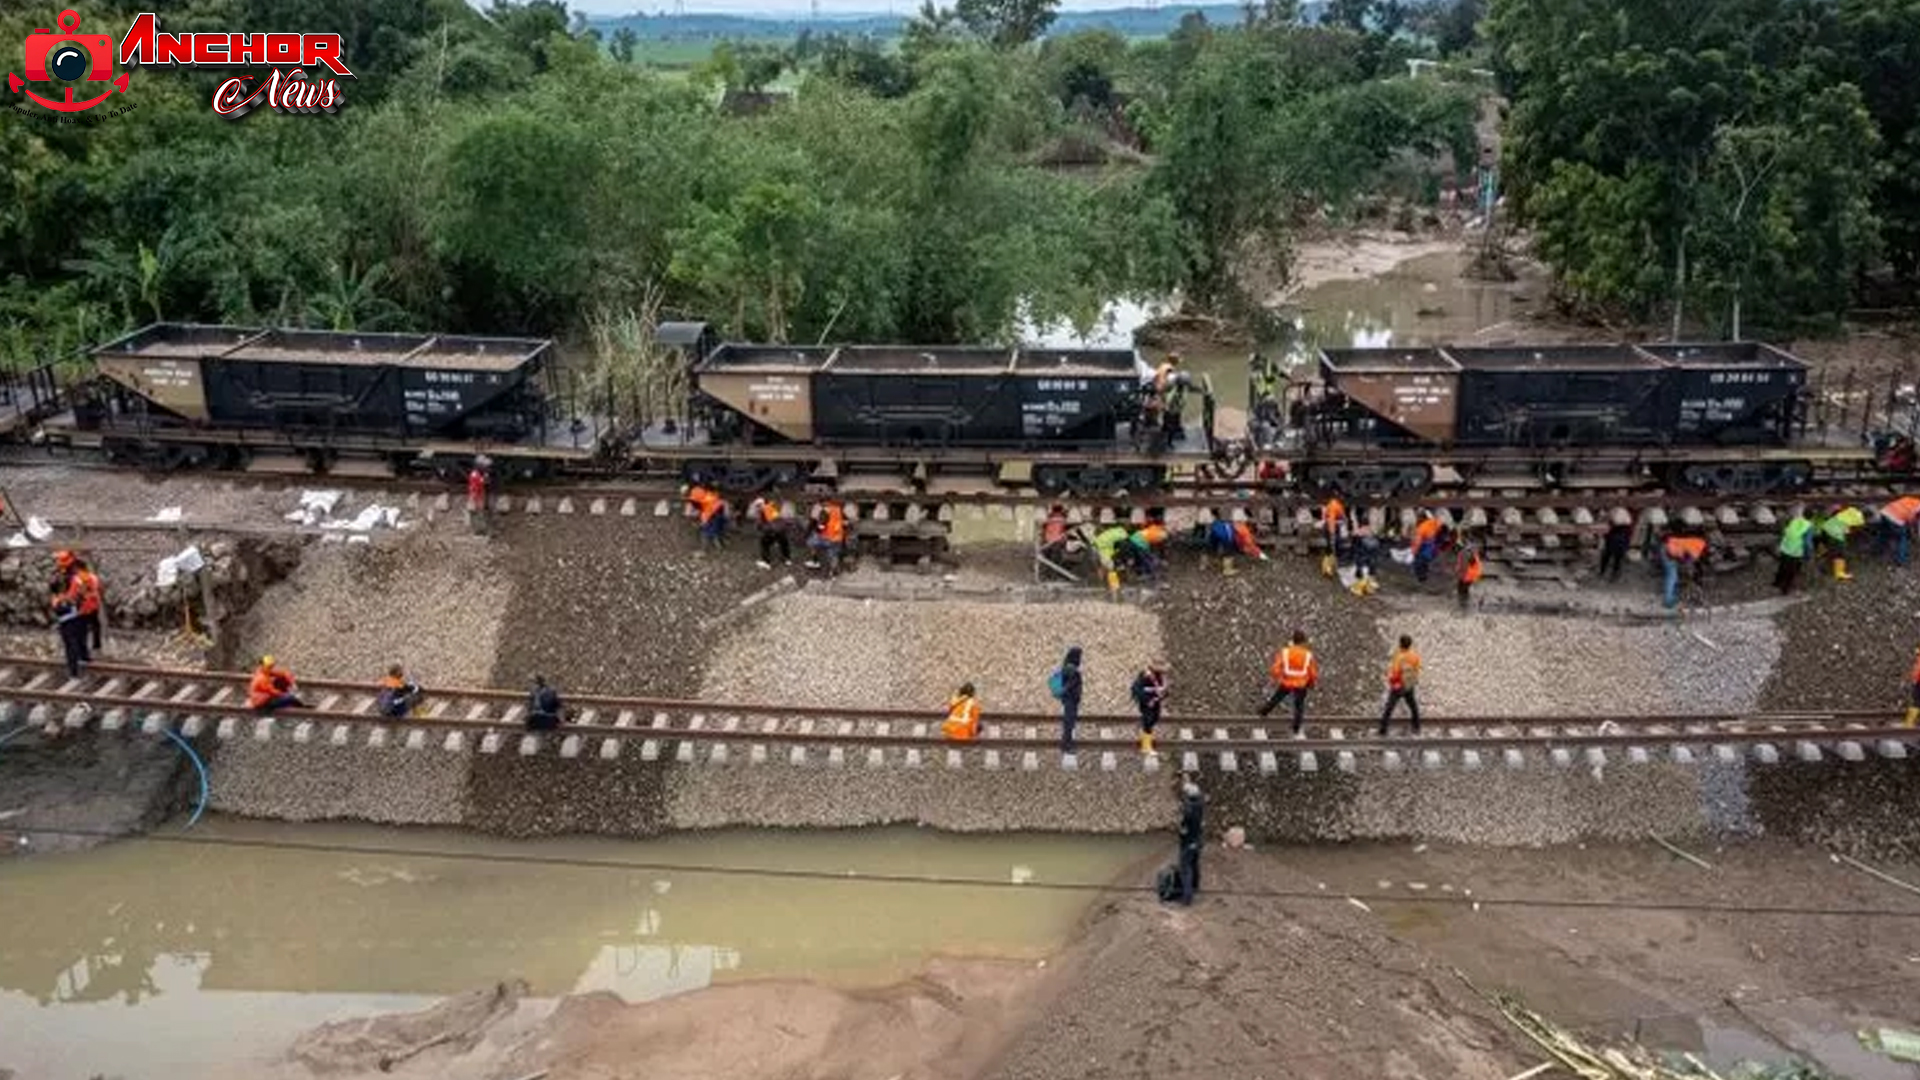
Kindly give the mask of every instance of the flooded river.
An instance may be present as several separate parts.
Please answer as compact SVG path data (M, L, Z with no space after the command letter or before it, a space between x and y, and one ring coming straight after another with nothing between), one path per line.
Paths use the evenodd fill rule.
M638 842L584 839L513 843L446 831L209 820L185 843L133 841L79 854L0 863L0 1067L34 1080L104 1076L148 1080L248 1074L309 1027L337 1018L421 1007L447 995L518 976L542 999L603 989L639 1002L735 979L803 977L838 986L879 986L909 975L935 955L1034 959L1061 946L1095 892L1046 886L1105 883L1162 846L1152 839L1049 836L957 836L907 828L840 832L735 831ZM992 884L936 884L932 878Z

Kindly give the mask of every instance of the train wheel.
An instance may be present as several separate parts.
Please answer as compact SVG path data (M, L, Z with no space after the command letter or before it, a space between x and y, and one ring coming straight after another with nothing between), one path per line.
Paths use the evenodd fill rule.
M1426 464L1399 466L1352 466L1318 465L1309 466L1305 474L1306 485L1322 496L1338 492L1349 497L1380 499L1417 496L1432 487L1433 469Z
M1677 490L1690 493L1728 495L1792 494L1803 491L1812 483L1813 469L1811 463L1804 461L1780 462L1701 462L1675 466L1669 476L1669 486Z
M1073 475L1071 470L1061 466L1049 465L1035 466L1032 474L1034 486L1041 495L1051 497L1062 495L1072 486Z

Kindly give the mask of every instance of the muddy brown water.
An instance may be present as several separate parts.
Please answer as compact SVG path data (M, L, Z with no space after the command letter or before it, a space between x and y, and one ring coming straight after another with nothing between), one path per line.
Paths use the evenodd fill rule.
M269 1064L301 1031L330 1020L425 1006L442 997L512 977L525 979L542 1009L562 995L604 990L640 1002L732 980L797 976L841 987L878 987L912 975L934 956L1037 960L1060 947L1098 892L1042 886L1109 883L1164 845L1153 839L1030 835L956 836L906 828L840 832L732 831L635 842L576 839L513 843L456 832L207 819L191 835L214 843L126 842L84 853L0 863L0 1068L47 1080L104 1076L135 1080L240 1075ZM993 883L963 885L871 879L875 876Z

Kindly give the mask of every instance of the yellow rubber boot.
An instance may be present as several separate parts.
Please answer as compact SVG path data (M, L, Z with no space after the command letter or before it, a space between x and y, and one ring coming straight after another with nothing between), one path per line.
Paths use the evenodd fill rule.
M1848 572L1846 559L1837 557L1833 560L1832 575L1835 580L1852 580L1852 575Z
M1920 707L1910 706L1906 709L1903 725L1904 727L1911 728L1915 727L1917 722L1920 722Z
M1120 592L1120 578L1117 571L1108 571L1106 575L1107 587L1111 597L1117 599Z
M1337 570L1335 556L1329 554L1323 556L1321 562L1321 571L1323 576L1331 578L1335 576Z
M1222 564L1222 568L1223 576L1233 576L1237 574L1237 570L1234 563L1230 557L1223 557Z
M1139 744L1142 754L1150 754L1154 753L1154 740L1152 735L1144 733L1140 736Z

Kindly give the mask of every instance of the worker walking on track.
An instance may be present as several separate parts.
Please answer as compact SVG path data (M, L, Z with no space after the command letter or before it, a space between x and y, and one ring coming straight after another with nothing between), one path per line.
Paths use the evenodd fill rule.
M755 498L748 508L748 517L758 525L759 558L757 564L760 569L769 570L774 566L772 560L776 549L779 553L781 565L791 565L791 548L788 528L777 501L764 495Z
M1469 541L1462 543L1456 554L1454 575L1459 610L1464 613L1470 610L1472 589L1483 576L1484 568L1477 544Z
M1317 659L1308 645L1308 638L1304 631L1295 630L1289 644L1277 652L1270 668L1270 675L1276 689L1258 711L1259 716L1266 717L1283 701L1292 698L1292 732L1298 737L1302 732L1307 694L1317 682L1318 674Z
M979 736L981 709L973 683L969 682L961 685L956 694L948 703L946 719L942 722L942 735L950 741L971 742Z
M89 657L102 650L102 639L104 600L102 582L84 558L76 558L74 565L76 584L80 592L80 612L88 634Z
M1420 732L1420 716L1416 693L1421 667L1421 658L1414 649L1412 636L1402 634L1398 641L1398 647L1391 655L1386 674L1388 693L1379 724L1378 735L1388 735L1390 721L1399 703L1405 702L1409 714L1412 733L1416 735Z
M702 485L694 485L686 489L687 502L697 511L700 536L705 547L716 550L722 547L727 520L726 501L717 492Z
M1798 508L1783 528L1777 551L1777 562L1774 585L1782 596L1792 593L1804 565L1811 555L1815 527L1804 508Z
M1883 555L1891 546L1896 566L1906 566L1910 553L1912 535L1917 517L1920 517L1920 497L1906 496L1887 504L1882 508L1876 522L1875 556Z
M306 705L297 695L296 682L291 673L277 664L274 656L266 655L261 657L249 683L248 707L256 711L269 714L281 708L302 708Z
M1699 574L1702 570L1707 552L1707 544L1705 538L1671 533L1665 540L1662 552L1664 579L1663 603L1669 609L1677 608L1679 599L1679 587L1682 573Z
M1060 703L1062 712L1061 752L1069 755L1075 751L1075 734L1084 688L1082 670L1083 650L1077 644L1067 650L1062 662L1049 676L1049 692Z
M1139 745L1142 754L1152 754L1154 750L1154 730L1160 720L1168 689L1165 660L1154 659L1137 675L1129 690L1139 712L1141 731Z

